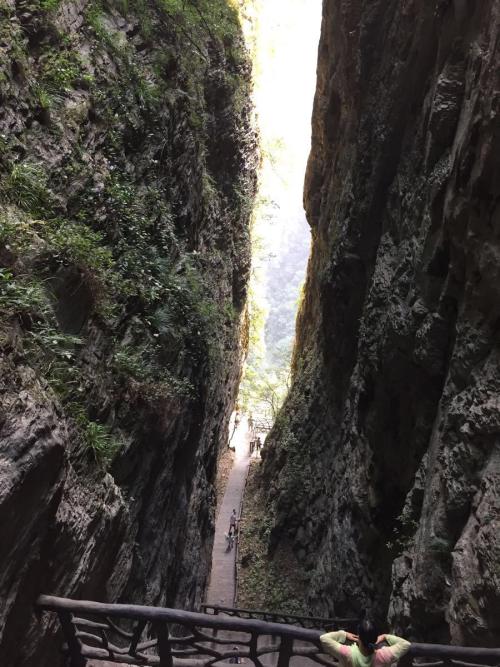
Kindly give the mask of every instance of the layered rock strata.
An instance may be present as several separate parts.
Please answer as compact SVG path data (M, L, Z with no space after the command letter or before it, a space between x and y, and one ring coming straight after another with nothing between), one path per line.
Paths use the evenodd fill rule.
M209 569L214 521L214 480L218 451L225 438L239 379L242 353L241 332L250 262L249 218L255 183L255 140L250 123L249 87L250 71L235 12L227 1L180 3L169 0L113 1L4 0L0 5L0 426L0 664L11 667L58 665L61 641L52 618L36 619L33 603L41 592L88 599L195 607L202 599Z
M500 509L499 222L500 127L499 122L499 1L325 0L313 121L313 144L306 177L305 202L313 239L304 300L299 314L292 389L271 435L263 471L272 521L269 552L289 544L309 579L310 607L319 614L351 614L367 608L403 633L421 640L497 646L500 635Z

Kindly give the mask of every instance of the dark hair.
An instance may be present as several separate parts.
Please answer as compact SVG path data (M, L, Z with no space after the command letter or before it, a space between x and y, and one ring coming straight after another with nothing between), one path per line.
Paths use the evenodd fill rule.
M358 635L361 642L366 649L369 653L373 653L375 649L375 645L378 637L378 632L371 620L365 619L361 621L358 627Z

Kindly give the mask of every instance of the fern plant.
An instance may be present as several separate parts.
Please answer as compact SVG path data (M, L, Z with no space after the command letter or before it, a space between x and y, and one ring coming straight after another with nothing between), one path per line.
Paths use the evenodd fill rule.
M1 188L1 192L4 198L24 210L37 215L46 208L49 203L50 195L47 186L47 177L43 168L38 164L26 162L20 162L13 165L10 173L6 178Z

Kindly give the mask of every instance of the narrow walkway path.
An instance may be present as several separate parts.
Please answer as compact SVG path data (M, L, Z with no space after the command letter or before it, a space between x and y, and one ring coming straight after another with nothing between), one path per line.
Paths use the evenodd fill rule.
M250 436L247 419L243 417L233 437L233 442L235 446L235 458L233 467L230 474L222 503L217 517L212 558L212 566L210 582L206 600L206 604L233 607L235 594L235 548L227 551L226 535L229 529L229 523L232 510L235 508L238 518L250 460L249 455L249 444Z

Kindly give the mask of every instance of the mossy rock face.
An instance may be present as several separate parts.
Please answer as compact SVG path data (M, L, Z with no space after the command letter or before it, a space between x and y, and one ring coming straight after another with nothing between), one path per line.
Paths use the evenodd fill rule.
M498 50L476 46L498 43L497 3L438 4L328 1L324 5L312 137L304 199L313 237L305 290L298 318L292 388L265 448L263 487L274 522L267 541L271 555L291 541L303 572L309 574L308 605L315 614L350 616L368 612L416 641L489 646L498 645L500 530L488 518L498 512L500 367L498 363L499 273L498 210L490 204L499 196L498 110L490 105L498 89ZM337 38L349 34L352 41Z
M186 606L200 602L208 571L213 513L213 485L218 446L224 439L235 396L242 355L240 332L250 266L249 219L255 187L255 135L251 127L250 69L234 7L224 0L177 3L164 0L5 1L0 3L0 349L4 369L17 365L30 370L6 380L0 406L11 429L19 428L12 398L26 387L29 411L42 395L39 429L55 435L42 442L38 457L15 456L11 465L32 475L62 447L52 482L40 489L35 505L50 504L35 540L44 556L34 555L18 579L19 599L28 604L31 582L43 571L47 589L78 596L84 581L88 597L101 595L103 578L109 578L108 598ZM23 649L39 666L53 664L55 646L38 645L39 636ZM0 652L12 662L19 643L15 634L0 641ZM44 541L51 530L62 545L57 556ZM73 531L70 507L88 519ZM106 529L109 536L95 559L96 536ZM25 546L20 544L16 558L25 560ZM0 427L0 446L9 437Z
M238 595L237 604L238 608L257 609L301 615L308 615L306 594L308 578L302 571L291 541L283 541L277 550L269 552L269 538L276 520L273 509L266 501L259 474L260 462L252 461L246 485L242 517L240 524L238 575Z

